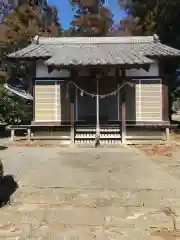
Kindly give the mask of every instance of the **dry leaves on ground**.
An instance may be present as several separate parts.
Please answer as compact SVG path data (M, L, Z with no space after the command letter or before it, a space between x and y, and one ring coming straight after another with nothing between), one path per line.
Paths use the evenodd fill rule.
M172 157L173 153L178 152L176 151L180 151L180 146L176 144L150 144L148 145L137 145L136 147L141 151L145 153L146 155L151 156L161 156Z
M16 141L8 144L10 145L8 146L25 147L42 147L46 148L61 147L66 147L69 145L60 145L59 142L51 143L47 143L46 141L46 143L42 141Z

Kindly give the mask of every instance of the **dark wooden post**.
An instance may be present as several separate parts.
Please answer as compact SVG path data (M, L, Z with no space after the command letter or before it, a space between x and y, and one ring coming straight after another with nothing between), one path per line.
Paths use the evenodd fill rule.
M171 117L171 112L169 112L169 96L168 81L168 77L166 76L164 76L162 80L162 120L166 122L169 122ZM169 127L167 127L166 130L166 140L168 141L170 140Z
M33 78L32 83L33 92L32 90L33 99L33 113L32 120L34 123L35 119L35 103L36 99L35 98L35 92L36 82L35 78Z
M169 101L169 90L168 75L164 73L166 72L165 66L166 66L165 62L161 61L160 60L159 67L159 72L160 76L162 79L162 121L169 123L171 119L171 115ZM168 126L165 130L166 140L169 141L170 139L169 128Z
M121 128L122 128L121 134L122 144L124 144L126 140L126 103L124 100L122 103L122 124Z
M75 88L74 90L73 86L71 86L70 91L70 114L71 118L70 127L71 128L70 131L71 144L74 145L75 141ZM71 76L73 79L74 81L76 77L77 78L78 75L76 70L72 68L71 70L70 68Z
M71 128L70 132L71 140L71 144L74 144L75 140L75 126L74 121L75 123L75 115L74 106L74 102L72 102L70 103L71 109Z
M124 86L122 90L121 89L122 97L122 112L121 116L122 114L121 132L121 136L122 144L124 144L126 140L126 89L125 91ZM126 82L125 81L126 74L125 69L121 69L121 76L123 80L122 82Z
M167 76L163 76L165 77L162 80L162 120L168 122L169 122L169 97L168 84L168 80Z

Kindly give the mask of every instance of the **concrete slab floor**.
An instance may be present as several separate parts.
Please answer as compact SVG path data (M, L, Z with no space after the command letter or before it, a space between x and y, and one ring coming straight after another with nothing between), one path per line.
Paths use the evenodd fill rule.
M178 239L179 235L178 231L172 231L173 227L172 217L165 214L163 209L168 206L175 210L177 214L176 221L177 229L180 228L180 208L179 201L180 197L179 178L170 173L160 164L131 147L120 146L120 148L106 149L72 149L25 147L11 147L1 152L1 158L4 164L6 174L13 174L15 178L19 183L19 188L13 196L12 205L4 207L0 209L0 239L50 239L54 240L59 239L88 239L132 239L143 240L149 239L153 240L164 239Z

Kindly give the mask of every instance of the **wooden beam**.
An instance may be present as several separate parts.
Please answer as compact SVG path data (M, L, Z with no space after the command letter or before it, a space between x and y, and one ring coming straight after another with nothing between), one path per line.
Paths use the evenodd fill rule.
M48 73L50 73L54 71L56 69L50 66L48 66Z
M57 64L49 65L49 67L53 67L55 69L59 68L64 69L75 69L79 70L77 69L84 67L88 69L92 68L95 69L109 68L110 68L114 67L112 68L129 69L133 69L131 68L136 69L134 68L138 69L146 67L144 68L146 68L150 66L150 64L143 64L145 63L139 64L136 63L132 64L96 64L92 65L94 64L85 65L81 64L77 65L72 64L66 65L62 64L56 65Z
M81 82L81 80L85 81L88 80L92 80L92 76L74 76L74 75L70 77L38 77L34 79L37 80L43 81L44 80L49 81L53 80L60 81L76 81L80 80ZM150 80L157 79L161 79L163 78L162 74L161 76L130 76L132 77L124 76L120 76L116 75L118 76L107 76L107 77L110 81L112 80L116 80L117 78L117 83L120 79L121 80L131 81L132 79L135 80L143 79L148 80L148 79ZM102 81L104 78L105 77L102 77Z
M123 79L127 78L126 77L126 69L122 68L121 71L121 76L119 76Z
M150 68L150 65L149 65L142 67L146 72L149 72Z

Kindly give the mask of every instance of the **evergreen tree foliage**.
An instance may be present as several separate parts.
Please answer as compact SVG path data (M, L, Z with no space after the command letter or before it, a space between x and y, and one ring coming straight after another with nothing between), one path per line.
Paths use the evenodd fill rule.
M104 0L71 0L74 12L74 19L72 23L72 34L76 36L106 36L113 22L113 16L111 12L108 8L104 6L105 2Z

